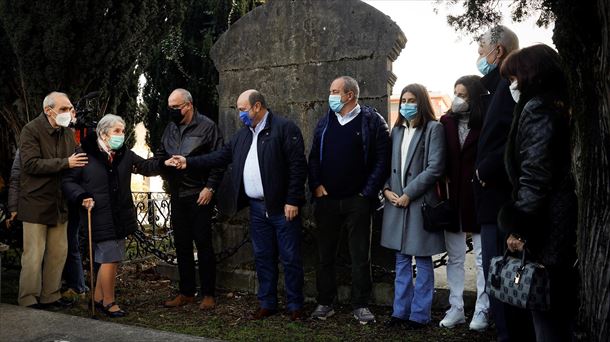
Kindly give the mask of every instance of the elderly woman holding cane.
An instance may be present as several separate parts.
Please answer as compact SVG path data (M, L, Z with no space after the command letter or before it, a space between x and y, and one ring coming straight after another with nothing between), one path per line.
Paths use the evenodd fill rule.
M119 116L107 113L98 123L96 133L88 135L82 144L82 150L89 156L89 163L84 167L67 171L63 178L63 192L70 201L81 203L84 209L80 214L85 227L86 225L87 210L91 210L91 220L94 261L101 265L98 271L94 294L95 307L111 318L122 317L127 314L115 302L115 283L118 264L123 258L125 253L125 237L137 230L137 220L130 187L132 172L147 176L158 175L162 162L156 159L145 160L124 146L125 121Z

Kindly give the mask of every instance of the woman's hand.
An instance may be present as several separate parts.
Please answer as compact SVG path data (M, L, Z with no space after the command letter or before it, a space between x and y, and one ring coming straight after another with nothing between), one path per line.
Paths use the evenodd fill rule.
M398 198L395 205L399 207L401 207L405 208L409 205L410 201L410 198L405 194L404 194Z
M395 205L395 202L398 200L399 196L395 193L389 189L385 189L383 193L385 197L391 204Z
M507 239L507 247L509 251L514 252L522 252L525 242L523 239L512 234L511 233Z
M95 203L93 199L94 198L87 198L82 200L82 206L88 210L92 209L93 208Z

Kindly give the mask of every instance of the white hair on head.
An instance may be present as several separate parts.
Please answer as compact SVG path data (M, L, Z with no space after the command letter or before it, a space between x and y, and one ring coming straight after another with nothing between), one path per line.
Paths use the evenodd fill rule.
M499 25L492 28L488 31L483 36L488 44L493 45L499 45L504 47L507 54L514 50L519 49L519 41L517 35L511 30L507 27L503 25Z
M55 104L55 101L56 97L61 96L65 96L66 98L68 97L66 93L54 91L45 96L44 100L43 101L43 109L47 107L54 108Z
M108 135L108 132L118 123L122 124L124 128L126 125L124 120L120 116L112 114L107 114L98 122L96 130L97 136L101 139L103 134Z

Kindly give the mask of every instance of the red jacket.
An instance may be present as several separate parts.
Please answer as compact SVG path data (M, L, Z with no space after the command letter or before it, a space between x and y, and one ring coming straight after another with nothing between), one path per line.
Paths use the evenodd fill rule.
M458 120L451 114L446 114L441 117L440 121L443 125L445 134L447 147L446 162L446 173L449 183L449 197L455 208L459 210L463 232L467 232L480 233L480 225L477 224L472 181L474 174L477 151L477 147L480 130L471 128L461 149L460 145L458 131ZM458 231L460 227L456 227L455 231Z

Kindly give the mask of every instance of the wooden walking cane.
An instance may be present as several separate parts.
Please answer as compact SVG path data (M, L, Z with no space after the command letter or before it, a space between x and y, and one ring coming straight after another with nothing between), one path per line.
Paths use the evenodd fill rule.
M90 292L91 302L92 318L95 318L95 302L94 297L95 289L93 271L93 263L92 240L92 236L91 217L91 213L92 207L87 208L88 224L88 233L89 251L90 261L89 259L90 269L90 287L91 285Z

